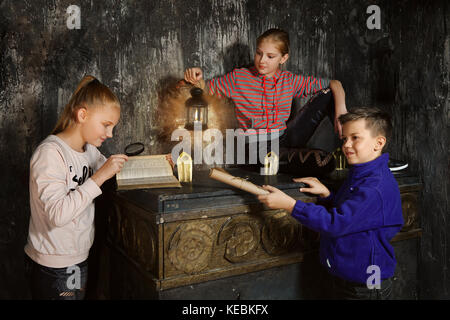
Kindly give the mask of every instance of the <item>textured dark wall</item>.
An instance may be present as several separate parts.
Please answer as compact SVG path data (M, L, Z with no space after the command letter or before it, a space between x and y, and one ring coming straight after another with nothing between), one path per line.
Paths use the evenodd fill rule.
M181 79L186 67L198 65L203 67L206 78L222 74L234 67L251 62L257 36L267 28L276 26L289 30L291 38L291 57L286 69L296 72L338 79L343 83L349 108L359 105L378 105L393 113L395 133L389 150L392 156L408 160L411 169L417 172L425 185L421 195L421 225L423 229L419 261L420 298L450 298L450 282L448 270L450 263L449 228L449 119L450 115L448 98L450 49L448 23L448 6L445 1L273 1L206 0L101 1L27 1L2 0L0 4L0 173L0 298L23 298L28 296L23 277L22 249L27 237L29 215L28 192L29 159L36 145L47 136L79 80L86 74L93 74L115 91L122 103L121 120L115 130L116 135L100 149L106 154L120 152L127 143L141 140L155 153L166 152L168 147L158 140L156 132L164 120L155 118L161 90L175 79ZM366 7L375 3L381 7L381 30L369 30L366 26ZM66 25L66 9L71 3L81 7L81 30L69 30Z

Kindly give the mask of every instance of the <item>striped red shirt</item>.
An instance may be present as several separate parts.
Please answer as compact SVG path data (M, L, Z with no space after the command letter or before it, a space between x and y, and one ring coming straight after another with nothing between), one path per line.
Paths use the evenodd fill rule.
M278 70L274 76L270 78L262 75L253 67L235 69L231 72L223 76L206 81L210 94L216 94L220 97L225 96L232 99L235 105L235 112L240 128L247 129L251 128L256 129L267 129L267 131L280 131L286 129L286 123L290 114L293 98L306 97L317 92L321 89L329 86L329 80L327 79L308 76L297 75L287 71Z

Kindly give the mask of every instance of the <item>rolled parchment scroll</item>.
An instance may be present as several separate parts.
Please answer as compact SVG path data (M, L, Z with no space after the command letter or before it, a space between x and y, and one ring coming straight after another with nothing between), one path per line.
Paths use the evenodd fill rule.
M254 184L242 178L233 176L221 169L211 168L209 173L209 177L216 180L227 184L240 189L251 193L256 195L260 195L269 194L269 192L261 187Z

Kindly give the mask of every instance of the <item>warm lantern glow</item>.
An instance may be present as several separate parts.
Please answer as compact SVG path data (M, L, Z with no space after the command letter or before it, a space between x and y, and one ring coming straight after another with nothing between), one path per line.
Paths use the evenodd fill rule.
M189 130L194 130L194 125L198 123L202 125L202 129L206 129L208 120L208 104L203 97L203 90L199 88L193 88L190 92L192 96L191 98L187 99L185 104L187 111L187 119L185 127Z

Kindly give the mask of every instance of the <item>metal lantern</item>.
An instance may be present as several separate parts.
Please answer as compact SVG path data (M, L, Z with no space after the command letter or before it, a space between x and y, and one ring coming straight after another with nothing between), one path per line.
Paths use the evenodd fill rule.
M208 113L208 104L203 97L203 90L197 87L190 90L191 96L193 96L186 100L185 104L187 111L187 115L186 119L187 119L185 127L189 130L193 130L195 125L201 125L202 129L207 129Z

